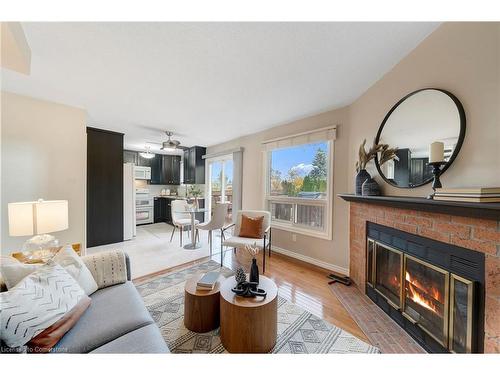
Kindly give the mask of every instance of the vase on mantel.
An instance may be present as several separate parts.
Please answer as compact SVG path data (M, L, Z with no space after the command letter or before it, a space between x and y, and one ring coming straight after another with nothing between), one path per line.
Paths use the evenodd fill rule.
M381 191L380 187L376 181L371 177L367 179L366 179L364 183L362 185L362 195L365 196L379 196L381 195Z
M355 189L356 195L362 195L362 186L363 184L366 180L371 178L370 174L364 169L362 169L357 173L355 181Z

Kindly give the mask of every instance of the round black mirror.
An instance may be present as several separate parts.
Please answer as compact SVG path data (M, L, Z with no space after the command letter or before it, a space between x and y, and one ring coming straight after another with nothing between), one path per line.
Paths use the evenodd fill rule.
M452 94L444 90L432 88L426 88L410 93L397 102L386 115L377 133L375 143L387 144L392 148L398 147L397 158L380 165L377 157L375 163L380 176L391 185L402 188L412 188L424 185L433 180L432 168L429 164L429 146L435 142L442 142L444 146L444 159L446 163L442 168L441 174L451 165L461 148L465 135L466 121L464 109L459 100Z

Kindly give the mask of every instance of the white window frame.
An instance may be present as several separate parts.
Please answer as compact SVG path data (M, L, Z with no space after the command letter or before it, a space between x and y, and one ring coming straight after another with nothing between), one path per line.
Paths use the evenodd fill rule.
M334 139L321 139L308 142L303 142L299 144L295 144L291 147L299 146L302 144L308 144L322 142L326 142L328 146L328 161L327 190L327 199L313 199L293 197L275 196L270 196L270 190L271 154L272 150L267 150L263 151L263 166L264 176L263 180L264 184L264 205L265 209L271 211L270 206L271 202L280 203L289 203L294 205L294 212L296 212L296 205L300 204L322 206L325 213L323 230L318 230L305 226L299 224L282 221L271 218L271 228L273 228L332 241L333 223L333 183L334 143ZM285 147L279 147L274 149L287 148Z

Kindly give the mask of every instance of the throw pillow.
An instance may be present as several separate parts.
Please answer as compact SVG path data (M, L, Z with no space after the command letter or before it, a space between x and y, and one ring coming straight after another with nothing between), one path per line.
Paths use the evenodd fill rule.
M19 264L20 262L16 259L14 257L8 256L0 256L0 292L3 292L7 290L7 287L4 279L1 272L1 267L6 265L9 264Z
M0 321L1 325L0 338L6 345L13 348L23 346L35 336L59 320L78 303L85 293L72 276L62 267L52 261L37 268L35 272L26 277L18 284L8 291L1 294L0 303Z
M126 282L128 278L125 253L118 250L111 250L109 251L104 251L82 257L82 259L94 278L97 284L99 289Z
M60 265L75 279L88 296L96 291L98 287L94 278L91 273L78 254L73 249L70 244L60 249L52 259L54 261Z
M264 218L264 216L255 217L251 217L244 215L242 215L240 228L239 237L256 238L263 238L263 231L262 227Z
M2 263L0 267L0 272L1 270L3 280L8 290L16 285L23 279L41 267L41 264L25 264L20 262L16 260L11 262L6 262L4 265L4 261L2 258Z
M83 296L77 304L73 308L54 324L44 330L29 341L26 345L28 348L27 352L38 353L48 353L77 322L90 305L91 299L87 296Z

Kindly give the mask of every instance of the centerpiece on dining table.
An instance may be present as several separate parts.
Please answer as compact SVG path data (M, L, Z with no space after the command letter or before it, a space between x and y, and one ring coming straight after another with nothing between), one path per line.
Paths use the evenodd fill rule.
M202 195L202 191L201 190L198 186L194 185L192 185L189 189L188 194L188 198L191 198L192 200L192 208L196 210L199 209L199 199Z

